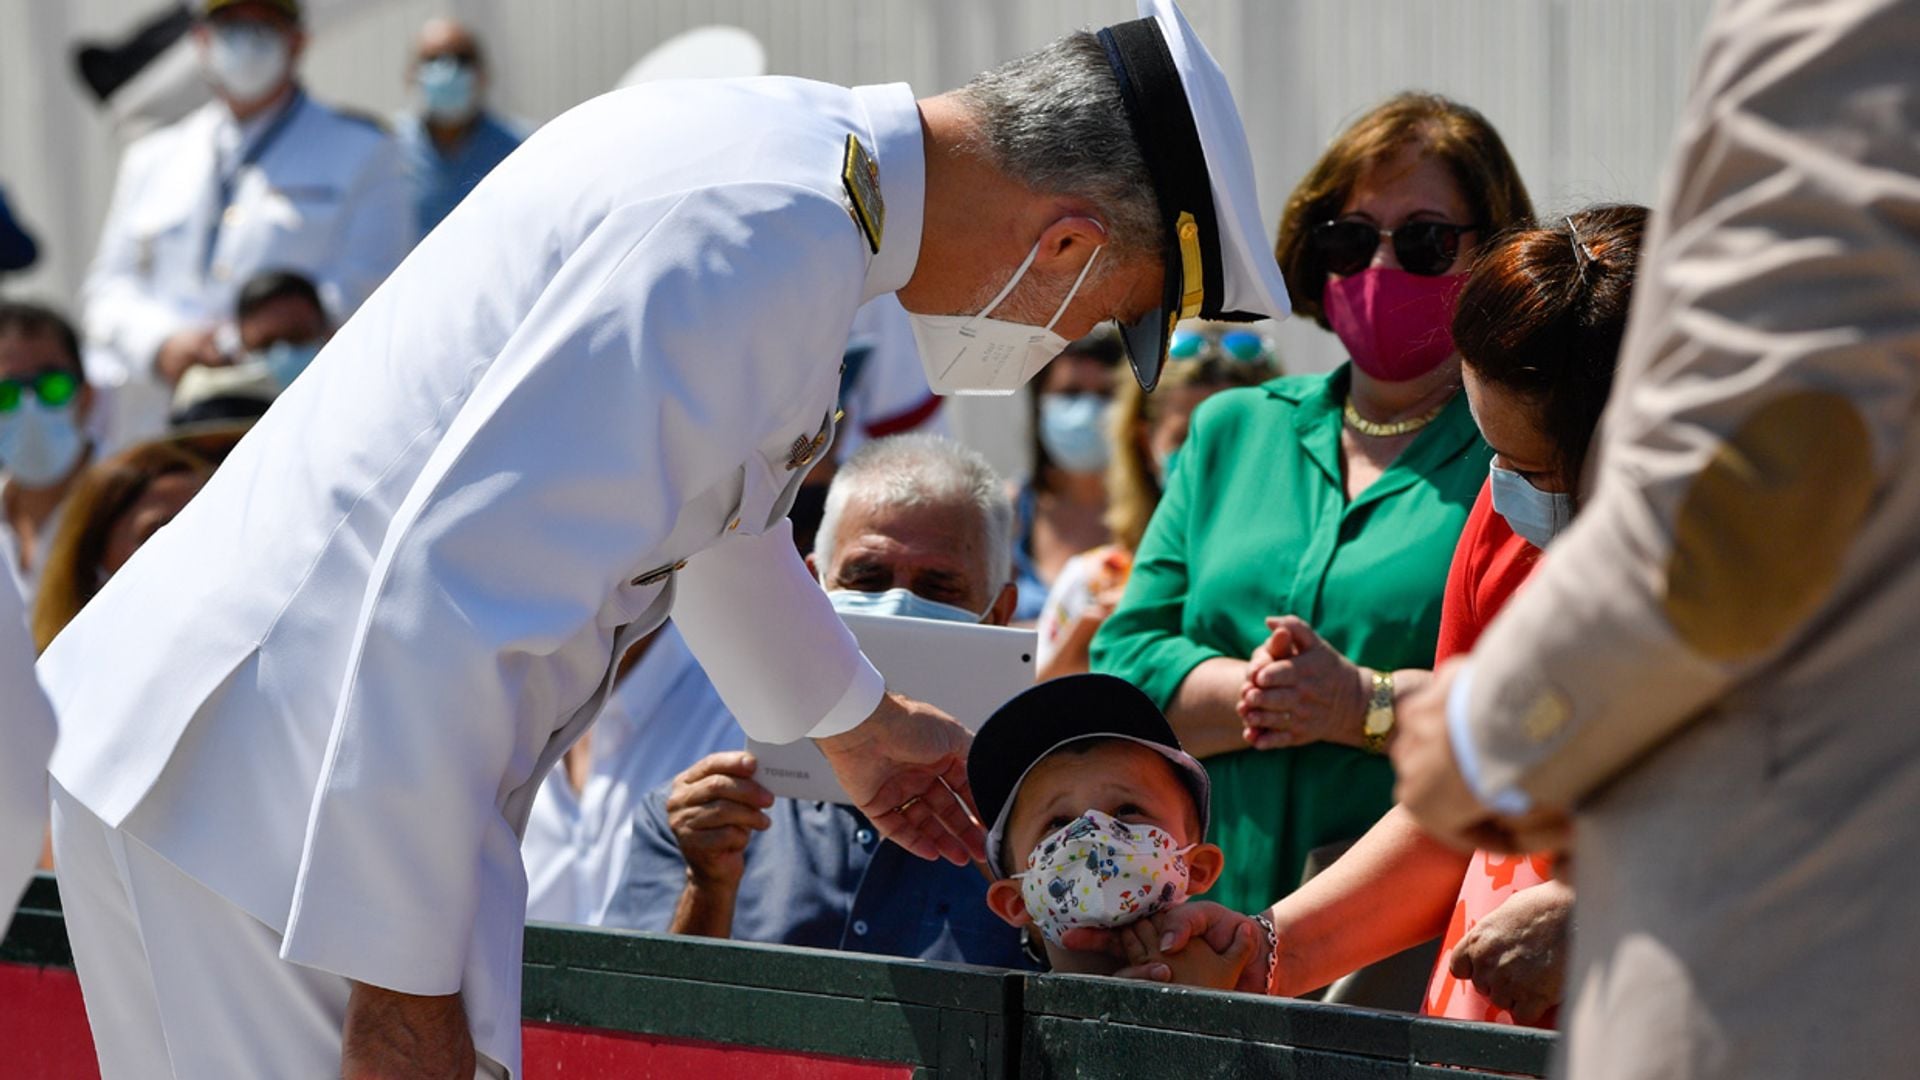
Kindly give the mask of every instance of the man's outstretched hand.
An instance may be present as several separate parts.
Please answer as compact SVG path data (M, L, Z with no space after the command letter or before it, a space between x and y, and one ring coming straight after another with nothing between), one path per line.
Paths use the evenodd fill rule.
M932 706L888 692L874 713L854 730L816 741L855 804L886 837L920 857L965 865L985 859L985 834L974 812L966 775L966 757L972 735L952 718Z

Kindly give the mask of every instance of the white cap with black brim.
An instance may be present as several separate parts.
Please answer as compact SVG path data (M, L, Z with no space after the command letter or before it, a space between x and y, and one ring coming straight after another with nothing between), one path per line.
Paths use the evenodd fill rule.
M1142 18L1098 31L1118 83L1128 116L1157 195L1166 237L1166 274L1161 305L1120 328L1136 378L1147 391L1156 386L1175 324L1189 317L1235 322L1285 317L1291 309L1283 277L1267 243L1245 133L1224 75L1172 0L1140 0Z

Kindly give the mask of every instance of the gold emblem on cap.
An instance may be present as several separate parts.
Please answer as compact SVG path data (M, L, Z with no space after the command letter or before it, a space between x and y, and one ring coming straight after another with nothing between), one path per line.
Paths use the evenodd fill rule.
M1182 211L1177 218L1177 231L1182 267L1182 290L1179 319L1189 318L1198 313L1204 300L1203 263L1197 222L1191 212Z

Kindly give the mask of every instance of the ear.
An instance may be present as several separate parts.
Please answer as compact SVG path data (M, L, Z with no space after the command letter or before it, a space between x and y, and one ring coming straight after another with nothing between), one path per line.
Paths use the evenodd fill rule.
M1216 844L1204 843L1197 846L1186 855L1189 872L1188 895L1192 897L1204 894L1216 883L1224 868L1224 853Z
M990 883L986 896L987 904L994 913L1010 926L1018 928L1030 925L1032 920L1024 901L1019 880L1011 878L1003 878Z
M289 34L289 69L296 67L303 54L309 40L308 35L305 30L296 28Z
M810 552L804 556L803 561L809 572L817 582L821 580L815 555Z
M1077 207L1068 207L1066 216L1059 216L1041 231L1034 269L1053 275L1066 274L1070 279L1078 276L1096 249L1107 244L1108 236L1105 226L1095 218L1085 214Z
M95 394L91 384L82 374L76 401L75 413L77 417L83 424L90 418L95 401Z
M1009 626L1018 603L1017 587L1011 582L1007 582L1002 588L983 619L983 624L995 626Z

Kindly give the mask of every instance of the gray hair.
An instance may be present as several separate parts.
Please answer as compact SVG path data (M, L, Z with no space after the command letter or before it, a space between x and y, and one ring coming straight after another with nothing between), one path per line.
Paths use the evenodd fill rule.
M830 570L841 518L848 504L858 497L878 508L964 505L976 511L984 529L989 597L1011 578L1013 509L1002 479L982 455L945 436L922 434L908 434L881 438L865 445L841 465L829 488L815 540L815 561L822 577Z
M1161 255L1165 243L1157 197L1103 44L1093 34L1082 29L1037 50L979 75L955 93L980 124L981 150L1017 181L1039 193L1077 196L1090 200L1101 211L1115 249L1111 254Z

